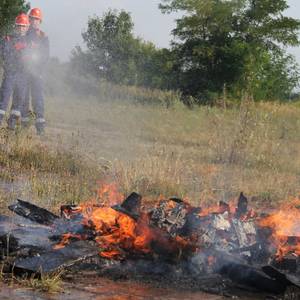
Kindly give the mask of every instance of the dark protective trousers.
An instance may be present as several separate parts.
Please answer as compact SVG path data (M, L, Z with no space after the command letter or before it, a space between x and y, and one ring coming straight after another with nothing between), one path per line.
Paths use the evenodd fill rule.
M2 121L5 115L8 111L8 107L10 99L14 91L16 92L16 97L14 97L10 114L10 119L13 126L17 119L21 117L21 109L25 98L27 82L27 78L23 72L14 72L16 73L5 72L0 92L0 122Z
M22 103L21 107L22 123L26 126L30 119L30 95L32 99L32 107L34 112L36 116L36 127L38 131L43 130L45 125L44 110L44 106L43 85L43 81L42 76L38 76L30 74L27 77L27 84L24 101Z

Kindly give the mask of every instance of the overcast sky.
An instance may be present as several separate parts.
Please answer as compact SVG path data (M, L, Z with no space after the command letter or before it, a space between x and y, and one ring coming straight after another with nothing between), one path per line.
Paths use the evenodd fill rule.
M134 21L136 34L146 40L154 42L157 46L164 47L168 47L171 37L170 33L174 25L175 15L163 15L158 8L159 0L31 0L30 2L32 7L40 7L44 12L44 17L43 30L48 34L51 44L51 52L52 56L57 56L63 60L67 60L71 51L76 44L82 45L81 33L86 27L89 16L101 15L110 8L117 9L123 9L130 12ZM287 0L290 7L286 14L293 17L300 19L300 0ZM288 50L296 56L300 64L300 47Z

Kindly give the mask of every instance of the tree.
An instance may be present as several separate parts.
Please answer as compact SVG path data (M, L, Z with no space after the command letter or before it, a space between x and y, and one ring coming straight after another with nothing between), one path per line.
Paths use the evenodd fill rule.
M136 79L135 76L135 64L134 59L136 44L137 42L132 33L133 27L133 23L130 15L124 11L119 12L110 10L101 17L89 18L87 30L82 35L88 49L88 53L90 64L93 69L92 72L93 73L112 82L127 84L134 84Z
M244 89L253 94L257 91L257 83L268 82L270 90L277 87L274 76L278 76L286 82L290 80L291 84L285 86L287 94L297 84L298 74L290 68L292 58L285 55L282 46L295 46L299 44L298 33L300 26L300 21L295 19L283 16L282 12L288 7L285 0L166 0L162 0L160 7L163 12L168 13L176 11L184 11L183 17L177 21L177 26L173 31L175 38L173 42L173 50L177 55L178 87L186 94L193 95L202 101L209 99L209 95L213 93L220 93L225 85L231 90ZM262 71L265 76L260 76Z
M30 5L27 1L23 0L0 0L0 35L2 36L8 34L11 30L14 23L15 18L18 14L22 12L27 13L30 7Z
M290 99L296 87L298 87L300 77L299 70L299 66L295 64L295 60L292 55L288 55L279 49L271 52L265 51L260 51L255 58L256 63L252 65L251 73L249 76L249 82L246 84L241 84L240 82L236 82L233 87L232 90L233 95L240 96L241 92L246 90L251 92L251 94L255 100L285 100ZM244 78L240 79L243 83Z
M149 88L167 89L169 90L173 88L174 84L173 71L174 57L173 52L169 50L164 48L159 50L154 44L150 42L146 42L139 40L138 46L137 48L138 50L136 58L137 76L137 80L136 84L140 86L151 87Z
M172 52L166 49L158 49L153 43L145 41L134 36L133 31L133 23L130 14L124 11L120 12L110 10L101 17L94 17L89 19L87 29L83 34L83 38L88 50L84 51L81 47L77 47L72 51L71 63L72 69L81 75L89 74L97 78L101 78L114 83L126 85L134 85L155 88L169 88L171 84L171 79L170 72L172 69Z

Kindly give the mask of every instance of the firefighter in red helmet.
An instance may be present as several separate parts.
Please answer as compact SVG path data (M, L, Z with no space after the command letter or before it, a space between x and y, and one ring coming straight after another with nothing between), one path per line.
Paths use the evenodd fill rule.
M29 16L29 17L34 18L34 19L42 21L43 17L42 12L39 8L34 8L30 11Z
M29 57L27 69L28 69L28 88L22 108L22 126L27 127L29 123L30 105L30 95L32 100L32 105L36 118L35 123L36 129L38 134L43 134L45 126L44 107L43 82L43 78L45 67L47 64L49 57L49 42L48 38L44 32L39 29L43 19L42 11L38 8L34 8L30 11L29 16L30 26L26 36L29 49Z
M26 73L25 69L26 59L26 54L28 47L26 35L29 27L29 17L23 13L16 17L15 22L15 29L13 34L9 35L4 38L4 43L2 52L4 65L4 75L0 92L0 122L1 124L7 111L11 95L12 95L14 90L17 92L18 96L13 102L13 104L8 121L8 125L10 129L14 129L15 125L21 114L21 107L26 95Z

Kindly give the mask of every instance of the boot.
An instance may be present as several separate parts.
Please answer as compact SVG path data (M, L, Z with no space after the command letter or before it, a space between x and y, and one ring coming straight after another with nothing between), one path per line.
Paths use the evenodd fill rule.
M4 115L2 114L0 114L0 127L2 127L3 119L4 119Z
M42 136L45 134L45 123L39 122L41 123L36 123L36 125L37 135Z
M10 115L9 119L8 120L8 129L13 130L15 130L17 122L18 117L17 117L14 115Z

